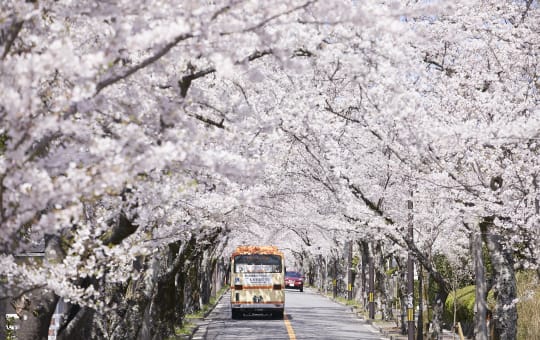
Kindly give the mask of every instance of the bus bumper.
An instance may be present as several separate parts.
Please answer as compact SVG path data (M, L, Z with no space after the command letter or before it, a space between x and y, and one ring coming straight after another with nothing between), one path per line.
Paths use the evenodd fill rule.
M284 304L274 303L276 304L262 303L254 303L246 304L239 303L235 304L231 304L231 309L247 313L271 311L279 310L283 310L284 308Z

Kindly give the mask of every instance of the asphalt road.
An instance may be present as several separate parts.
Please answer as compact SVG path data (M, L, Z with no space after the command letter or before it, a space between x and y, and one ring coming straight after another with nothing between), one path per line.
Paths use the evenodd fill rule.
M334 302L309 289L305 289L304 292L286 290L285 315L284 320L277 320L265 315L256 315L237 320L231 320L229 292L224 296L216 307L199 327L192 339L196 340L209 339L223 340L271 340L282 339L286 340L317 339L339 340L346 339L385 339L374 328L355 317L349 308Z

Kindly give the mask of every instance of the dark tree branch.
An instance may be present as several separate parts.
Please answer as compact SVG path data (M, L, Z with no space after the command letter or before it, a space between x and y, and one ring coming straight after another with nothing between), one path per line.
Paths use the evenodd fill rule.
M15 21L10 27L8 30L8 37L1 58L3 61L6 58L14 42L22 28L24 23L24 21Z
M266 50L260 51L256 51L251 54L245 59L236 63L236 64L240 64L248 61L252 61L260 58L264 56L269 55L273 53L272 49L268 49Z
M231 7L230 5L226 5L217 11L213 14L210 20L213 21L220 15L225 13L231 9Z
M427 54L424 58L424 62L425 62L430 65L432 65L439 71L443 71L444 69L443 65L440 63L430 59L429 60Z
M182 79L178 81L178 84L180 88L180 97L185 98L192 81L196 79L200 78L212 73L216 72L216 69L214 67L210 67L210 68L186 75L181 78ZM190 65L189 63L188 68L192 69L191 63Z
M389 224L393 225L394 223L393 219L385 215L381 208L380 209L379 205L373 202L365 196L363 192L356 186L354 184L350 183L348 178L344 176L341 177L345 179L346 179L349 184L348 186L351 191L356 198L358 198L364 202L365 205L377 215L381 217L388 224Z
M309 146L299 137L294 133L288 130L283 126L283 122L281 122L280 125L281 129L285 132L292 136L294 140L295 140L304 146L305 149L308 153L317 163L322 170L323 168L321 162L315 155L311 150Z
M325 110L333 114L350 122L357 123L357 124L361 124L363 123L359 120L351 117L350 114L353 110L359 110L359 108L354 106L351 106L346 109L344 109L340 111L335 110L331 105L328 100L329 99L325 99L326 104ZM373 132L376 137L380 139L379 135Z
M4 194L5 186L4 181L6 177L7 174L4 172L0 174L0 224L4 223L6 219L6 212L4 206Z
M350 122L358 124L367 129L367 131L380 141L384 142L383 138L380 133L369 127L366 123L354 118L350 117L350 113L354 110L358 111L360 109L355 106L351 106L346 109L339 111L335 110L330 104L328 100L325 101L327 105L324 109L329 112L333 114ZM393 154L403 163L408 164L405 158L404 158L395 150L390 145L386 145L386 148Z
M218 128L224 129L225 127L223 123L224 123L224 119L223 118L218 122L198 114L190 114L190 116L205 123L206 124L217 127Z
M216 112L217 114L223 118L226 118L225 112L218 108L213 105L209 104L205 102L201 102L197 101L195 103L203 107L204 107L208 108Z
M293 51L293 57L310 57L314 56L314 53L310 51L305 48L299 48Z
M236 33L244 33L248 32L253 31L264 26L269 22L282 16L284 16L292 13L301 9L307 8L307 7L316 2L317 2L317 0L313 0L307 2L303 4L288 10L274 15L269 17L257 24L239 31L233 32L224 32L220 34L223 35L230 35Z
M336 75L339 71L341 67L341 64L338 58L337 63L335 69L332 74L329 78L330 81L334 81Z
M123 211L119 215L117 223L114 225L112 230L110 234L106 234L102 239L105 245L111 244L116 245L120 244L124 239L134 233L137 229L138 225L132 223L127 217Z
M526 0L526 5L525 9L522 14L521 19L521 23L523 23L530 9L533 2L533 0Z
M384 232L385 236L394 243L410 250L425 269L430 272L434 279L439 285L442 290L447 293L449 290L449 285L445 279L434 267L431 262L415 244L413 240L407 237L403 237L406 247L403 244L398 238L387 232ZM348 185L355 197L359 198L365 203L368 208L384 219L385 222L391 225L395 224L392 219L384 215L384 213L376 203L367 198L359 188L353 184ZM342 178L346 179L348 183L349 183L349 179L343 175Z
M97 95L100 91L109 86L119 81L127 78L133 74L158 60L165 55L175 46L182 41L186 40L194 36L190 33L186 33L178 36L171 42L162 47L157 53L148 58L144 60L140 63L134 66L123 73L104 80L100 82L96 85L96 91L94 95Z
M325 173L325 169L322 163L311 150L309 146L303 139L299 137L294 133L288 130L283 126L283 122L280 123L280 128L285 132L292 136L294 140L298 142L303 145L306 151L317 163L320 169L324 176L324 180L313 174L311 174L311 177L322 184L337 198L337 189L333 187L332 183L328 177Z
M62 133L58 131L50 134L44 137L33 144L25 153L29 156L25 162L29 162L33 161L37 157L41 157L45 155L48 151L50 145L53 141L58 139L62 137Z
M300 231L295 228L290 228L291 232L292 231L299 236L306 246L312 246L311 241L308 236L307 233L300 233Z
M205 76L216 72L216 67L210 67L201 71L195 72L195 67L190 63L188 63L188 69L191 73L182 77L178 82L180 90L180 95L183 99L186 97L188 90L191 85L192 81ZM237 65L249 62L270 54L272 54L272 49L261 51L256 51L251 54L242 60L234 62L234 64Z
M33 286L18 292L14 295L7 294L4 294L8 291L6 290L2 290L2 294L0 296L0 302L7 299L16 300L29 293L31 293L37 290L43 289L48 286L46 285L48 284L43 284L41 285Z
M449 288L450 286L446 279L435 269L431 262L424 254L416 245L413 240L407 237L404 237L404 241L405 241L409 250L413 253L415 257L420 263L432 276L439 286L439 288L445 293L447 293L451 290ZM387 234L386 236L390 238L391 236Z

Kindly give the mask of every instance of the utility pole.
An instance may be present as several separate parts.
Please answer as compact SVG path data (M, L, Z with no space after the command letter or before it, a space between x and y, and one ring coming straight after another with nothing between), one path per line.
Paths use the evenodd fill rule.
M419 340L423 340L423 291L424 293L423 286L423 271L422 266L419 265L417 269L418 271L418 310L417 331L417 335L416 339Z
M408 251L407 272L407 279L408 283L407 288L407 309L408 331L408 340L414 340L415 336L414 308L414 269L413 256L411 250ZM410 242L413 242L413 204L412 197L413 193L411 189L410 194L411 197L408 201L408 237Z
M352 288L353 286L353 280L352 275L353 277L352 264L352 248L353 244L351 239L349 242L348 240L348 259L347 264L348 268L347 279L348 277L347 290L347 298L348 300L352 300L353 292Z
M370 252L369 257L369 311L369 318L374 320L375 316L374 294L374 290L375 283L374 285L375 278L374 261L372 252Z
M368 307L370 303L366 304L368 301L367 295L368 293L368 279L367 279L369 264L369 244L365 241L361 241L360 245L361 247L361 264L362 262L361 270L361 275L362 295L363 299L364 307Z
M333 297L334 299L337 298L337 282L338 272L337 274L338 266L338 260L337 255L334 259L333 268L334 266L333 275Z

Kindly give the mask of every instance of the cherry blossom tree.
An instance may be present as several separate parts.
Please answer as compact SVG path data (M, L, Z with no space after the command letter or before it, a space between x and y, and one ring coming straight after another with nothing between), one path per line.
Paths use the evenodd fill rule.
M538 268L538 89L538 4L534 1L401 2L355 1L281 1L269 3L234 1L140 1L126 2L8 1L0 4L0 121L0 267L2 299L22 299L39 290L45 292L43 299L32 294L30 309L38 310L33 336L40 338L60 297L73 305L60 336L114 337L159 338L169 336L184 315L183 305L199 305L198 293L209 288L205 278L216 259L242 243L273 243L299 257L316 259L340 252L345 241L353 240L379 262L390 256L402 261L409 251L437 282L444 298L450 285L433 263L433 254L442 254L455 263L468 250L470 236L481 232L495 268L497 297L496 330L502 338L515 338L515 268ZM22 263L20 256L44 240L44 261ZM413 191L415 238L409 239L406 203ZM164 303L165 294L177 297Z

